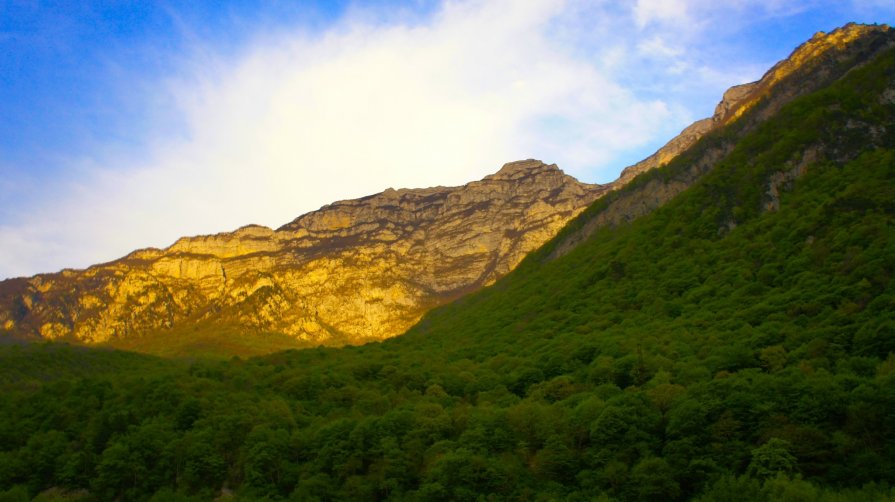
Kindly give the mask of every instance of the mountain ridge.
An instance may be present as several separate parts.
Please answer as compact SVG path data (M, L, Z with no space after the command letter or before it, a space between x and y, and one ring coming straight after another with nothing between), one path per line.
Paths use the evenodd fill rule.
M604 186L580 183L552 165L531 159L507 163L498 172L459 187L392 189L360 198L333 202L275 229L250 224L231 232L180 238L166 249L139 249L118 260L85 269L0 281L0 334L25 338L66 339L91 343L113 343L151 333L175 343L185 327L222 320L229 333L284 333L301 345L359 343L396 336L412 326L429 309L487 285L512 270L529 253L560 233L561 238L550 243L550 260L564 255L602 226L630 221L660 206L690 186L732 150L736 141L797 96L813 92L895 45L895 32L886 25L847 25L828 34L821 31L767 71L759 81L728 88L711 117L694 123L648 158L623 170L617 180ZM803 173L806 160L780 170L766 188L770 208L780 187ZM638 176L668 164L684 154L689 162L667 179L642 179ZM730 137L708 149L694 148L702 139L739 120ZM608 194L610 207L595 218L576 217L590 204ZM719 223L719 232L736 225L732 219ZM620 190L634 182L648 185L638 190Z
M579 182L555 166L531 159L506 164L496 173L458 187L389 190L357 199L338 201L301 216L275 230L251 224L231 232L180 238L168 248L136 250L121 259L83 269L0 282L0 327L8 334L96 343L111 342L153 331L162 336L175 327L219 319L250 332L282 332L303 343L356 343L397 335L414 323L425 310L496 280L608 188Z

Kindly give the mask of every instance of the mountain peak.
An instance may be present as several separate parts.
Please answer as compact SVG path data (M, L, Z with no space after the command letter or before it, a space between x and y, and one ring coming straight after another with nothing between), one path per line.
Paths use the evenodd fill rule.
M886 32L892 28L887 24L863 24L850 22L829 32L819 31L814 34L811 39L799 47L795 52L810 44L819 42L830 45L841 47L863 35L875 32Z
M164 336L168 340L195 335L186 326L218 322L250 332L278 332L306 345L355 343L390 337L405 331L430 308L490 283L512 270L527 254L555 235L561 227L606 191L606 187L581 183L552 165L531 159L506 164L496 173L462 186L388 190L361 198L338 201L301 216L276 230L252 224L231 232L182 238L166 249L138 251L121 260L81 270L0 284L0 332L22 337L67 338L84 342L126 342L142 337Z
M815 67L831 66L858 57L865 51L875 52L883 45L895 45L895 32L887 24L873 25L850 23L827 33L821 31L799 46L786 58L777 63L757 81L732 87L725 93L712 118L715 123L724 124L735 120L765 97L769 92L791 76L800 81L798 73L812 72L821 77L830 71L815 71Z
M513 180L528 176L536 175L548 172L561 173L563 172L554 164L549 165L539 160L533 159L527 159L507 163L502 166L500 170L496 173L485 177L485 179L494 180Z

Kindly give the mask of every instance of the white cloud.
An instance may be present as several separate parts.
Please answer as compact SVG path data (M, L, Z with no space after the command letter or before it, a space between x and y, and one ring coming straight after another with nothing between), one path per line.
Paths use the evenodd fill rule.
M635 22L640 29L673 29L679 38L698 39L706 28L712 26L731 32L750 24L754 24L768 19L792 16L820 6L821 0L637 0L632 11Z
M611 181L627 162L639 161L695 119L708 115L725 87L758 77L769 61L717 59L718 37L735 33L765 17L787 16L805 7L795 0L638 0L635 4L600 0L470 1L446 1L432 15L356 10L319 33L259 27L254 41L236 53L197 43L177 74L133 85L160 88L153 100L177 112L172 116L135 117L135 121L166 125L149 130L139 143L153 145L138 152L114 143L91 157L71 162L68 175L40 188L36 197L0 197L5 206L0 213L0 277L79 267L116 258L138 247L169 245L179 236L230 230L250 222L276 227L333 200L362 196L388 188L460 184L496 171L504 162L532 157L555 163L583 181Z
M684 54L683 48L670 44L660 36L655 36L643 40L637 47L642 54L648 57L665 58L674 59Z
M689 12L689 7L694 2L685 0L637 0L633 11L634 17L638 27L643 28L653 23L676 23L683 24L692 22Z
M179 236L228 230L253 222L275 227L333 200L367 195L388 188L462 184L497 170L503 162L532 157L555 163L587 181L612 179L622 166L612 166L613 173L597 174L620 152L642 144L663 128L672 116L663 101L642 101L598 69L598 62L571 50L570 41L554 36L569 19L563 2L448 2L428 20L394 24L372 23L364 13L350 16L322 33L264 33L241 54L231 60L199 46L182 74L163 82L179 108L186 133L177 135L151 130L153 147L139 158L132 152L101 156L79 163L78 181L62 180L34 205L20 208L14 222L0 227L0 245L4 250L0 276L27 274L113 259L139 247L168 245Z

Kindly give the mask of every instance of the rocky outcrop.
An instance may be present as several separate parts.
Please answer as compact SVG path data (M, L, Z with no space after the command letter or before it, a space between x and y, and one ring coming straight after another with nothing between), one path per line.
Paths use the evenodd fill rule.
M619 178L610 185L613 191L624 187L639 175L666 164L691 148L704 136L738 120L737 128L729 130L728 137L694 154L674 176L666 179L655 177L646 181L635 190L628 190L617 197L601 211L564 236L554 246L549 258L556 258L569 252L600 228L625 223L653 211L689 187L733 150L737 140L776 113L795 98L811 93L826 86L885 51L895 49L895 30L886 25L865 25L849 24L828 34L820 32L799 47L786 59L773 66L759 81L733 87L725 92L712 117L696 122L648 158L624 170ZM779 204L779 189L806 172L807 162L816 160L826 146L816 145L805 154L811 157L793 166L784 166L766 182L764 209L773 211ZM884 132L874 126L857 123L853 126L872 142ZM835 151L823 152L831 159L843 161ZM886 100L888 89L879 96L882 103Z
M168 248L139 250L117 261L88 268L0 282L0 334L97 343L204 321L238 324L247 330L280 332L311 343L358 343L392 337L405 331L430 308L488 284L513 269L525 255L555 235L564 224L607 190L605 186L582 184L552 165L531 160L508 163L497 173L461 187L389 190L363 198L337 202L302 216L276 230L252 225L232 232L180 239Z

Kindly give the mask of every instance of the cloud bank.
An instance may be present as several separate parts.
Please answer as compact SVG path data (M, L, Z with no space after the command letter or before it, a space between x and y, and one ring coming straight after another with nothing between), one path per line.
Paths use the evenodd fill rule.
M495 171L505 162L529 157L552 162L586 182L613 180L633 151L645 155L710 108L695 113L672 98L682 73L689 72L689 92L713 91L708 101L715 102L723 88L757 76L751 67L734 74L702 64L691 51L700 31L691 24L703 14L718 14L713 2L640 0L631 7L619 8L611 2L566 2L548 0L527 2L482 1L448 2L421 18L384 19L376 13L356 9L317 33L260 27L257 38L237 53L225 56L198 42L175 74L157 77L158 100L174 104L176 130L147 129L148 149L113 148L69 162L68 174L40 189L41 197L4 209L0 223L0 278L108 261L139 247L170 245L178 236L231 230L250 222L276 227L334 200L356 197L392 188L463 184Z

